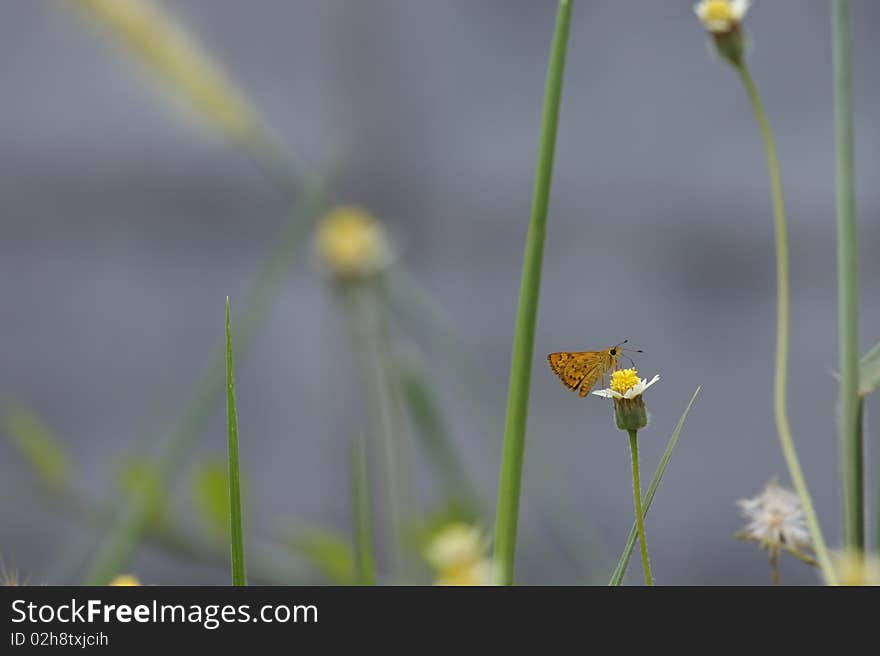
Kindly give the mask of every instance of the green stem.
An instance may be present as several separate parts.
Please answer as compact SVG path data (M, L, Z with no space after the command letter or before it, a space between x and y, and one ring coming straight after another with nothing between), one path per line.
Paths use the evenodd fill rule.
M822 570L829 582L836 580L821 530L800 465L791 434L786 406L789 317L789 262L785 207L778 159L770 126L756 87L747 68L744 63L737 67L752 107L766 152L772 194L775 232L777 268L777 347L775 364L774 405L775 420L782 450L788 466L790 476L801 501L805 516Z
M548 70L537 168L530 224L526 244L512 356L495 532L495 562L499 572L499 584L512 585L514 566L521 482L531 374L543 255L545 230L552 176L556 137L572 3L568 0L560 0L557 15Z
M839 422L843 491L844 543L846 547L861 551L865 548L864 472L862 464L862 443L858 426L859 396L858 280L853 125L850 16L848 0L834 0L832 4L833 34L833 56L837 169L837 249L838 271L840 382L839 399Z
M702 387L697 387L674 429L663 454L650 482L643 501L643 516L647 516L655 495L666 469L672 453L690 411ZM634 522L622 554L608 584L610 586L621 586L635 543L638 538L638 522Z
M233 356L229 298L227 296L226 305L226 367L227 401L229 502L230 512L230 537L232 586L243 586L247 585L240 486L240 473L238 427L235 393Z
M650 586L654 585L649 559L644 523L644 514L642 509L642 505L638 448L638 432L635 430L628 430L632 463L632 471L634 495L634 503L641 555L646 585Z
M352 444L351 455L352 509L354 529L354 550L357 584L363 586L372 586L376 584L373 544L370 488L365 439L361 434Z

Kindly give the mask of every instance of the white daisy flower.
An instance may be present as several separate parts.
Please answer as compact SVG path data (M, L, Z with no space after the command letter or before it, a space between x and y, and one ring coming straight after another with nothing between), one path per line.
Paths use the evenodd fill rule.
M729 32L737 27L744 17L750 6L750 0L703 0L694 7L695 13L706 29L713 34Z
M748 522L745 528L738 536L744 539L756 541L763 547L775 552L782 550L799 553L804 549L812 549L812 542L799 497L792 491L781 487L774 478L757 497L741 500L737 502Z
M625 399L630 400L642 395L646 389L658 381L660 377L658 373L650 381L638 378L636 369L623 369L612 372L611 383L609 388L591 392L595 395L605 398L611 398L619 400Z

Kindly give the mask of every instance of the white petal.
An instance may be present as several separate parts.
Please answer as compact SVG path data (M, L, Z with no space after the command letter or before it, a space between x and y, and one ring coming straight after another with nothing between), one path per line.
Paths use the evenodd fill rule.
M732 0L730 3L733 16L735 17L737 21L741 21L744 17L750 6L750 0Z
M643 391L645 390L658 381L660 378L659 374L656 374L651 380L651 381L644 385Z

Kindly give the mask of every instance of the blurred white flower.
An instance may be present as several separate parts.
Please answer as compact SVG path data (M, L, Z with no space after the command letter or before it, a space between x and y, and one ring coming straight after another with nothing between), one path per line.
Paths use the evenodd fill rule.
M493 574L492 561L487 555L490 542L478 527L459 522L448 525L435 534L425 550L425 556L430 565L436 570L436 585L453 585L468 586L493 585Z
M812 543L799 498L794 492L778 485L777 479L773 479L757 497L737 501L748 522L745 528L738 536L744 539L756 541L763 547L775 552L782 550L800 552L804 549L812 549Z

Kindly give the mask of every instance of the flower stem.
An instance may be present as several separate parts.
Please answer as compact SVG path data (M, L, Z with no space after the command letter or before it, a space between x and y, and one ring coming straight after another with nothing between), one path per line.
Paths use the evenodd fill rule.
M838 270L840 382L839 401L839 421L843 492L844 542L846 547L861 551L865 548L864 473L862 462L862 442L858 425L859 404L858 281L854 157L853 152L851 44L849 5L848 0L834 0L832 4L836 149L837 153L837 248Z
M628 430L631 454L634 495L634 503L641 555L646 585L650 586L654 585L649 559L644 524L644 517L642 507L640 476L638 449L638 432L635 430Z
M510 585L513 579L521 482L531 374L544 245L545 228L548 209L559 111L572 4L569 0L559 0L547 77L537 168L529 231L527 236L512 356L495 532L495 563L498 568L499 584Z
M829 556L821 530L799 462L791 434L786 406L789 310L789 268L786 217L779 164L771 129L756 87L747 68L744 63L737 67L749 98L766 152L773 204L776 244L777 270L777 348L775 364L774 399L775 421L783 452L793 484L800 498L819 562L825 576L831 583L835 580Z

